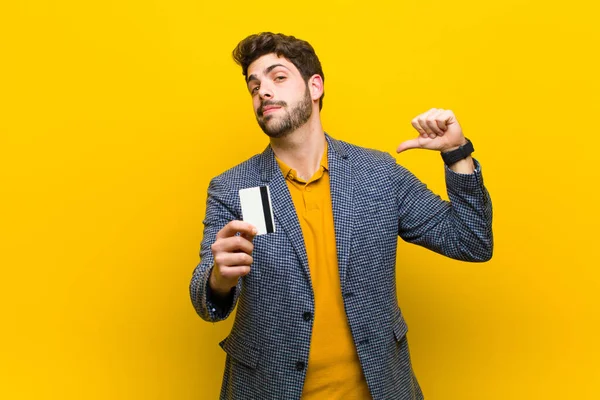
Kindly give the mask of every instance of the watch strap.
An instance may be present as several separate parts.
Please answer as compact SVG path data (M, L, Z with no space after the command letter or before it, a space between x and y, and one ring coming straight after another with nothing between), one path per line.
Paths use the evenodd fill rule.
M444 162L448 166L450 166L461 160L466 158L474 152L474 148L472 142L467 138L465 138L467 143L454 150L446 152L442 152L441 156Z

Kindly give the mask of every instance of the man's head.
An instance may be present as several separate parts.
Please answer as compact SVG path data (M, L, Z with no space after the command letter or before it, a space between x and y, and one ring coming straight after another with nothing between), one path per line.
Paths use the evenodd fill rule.
M254 109L258 123L266 134L273 138L283 137L306 123L312 115L314 110L322 109L323 87L324 78L320 62L311 45L305 41L281 34L262 33L257 35L252 35L241 41L233 51L233 58L241 67L249 90L252 96Z

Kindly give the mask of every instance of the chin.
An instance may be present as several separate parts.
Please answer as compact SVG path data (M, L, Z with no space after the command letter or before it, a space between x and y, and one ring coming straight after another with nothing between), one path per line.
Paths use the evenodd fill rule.
M271 138L276 138L274 139L282 138L289 135L291 132L290 130L274 129L269 129L269 125L265 124L263 131L268 136ZM275 126L272 127L275 128L279 128L281 127Z

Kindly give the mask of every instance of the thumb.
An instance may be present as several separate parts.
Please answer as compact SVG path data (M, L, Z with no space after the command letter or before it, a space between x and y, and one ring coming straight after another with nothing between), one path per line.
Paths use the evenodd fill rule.
M422 147L420 146L418 138L408 140L400 144L397 148L397 153L400 153L406 150L418 148Z

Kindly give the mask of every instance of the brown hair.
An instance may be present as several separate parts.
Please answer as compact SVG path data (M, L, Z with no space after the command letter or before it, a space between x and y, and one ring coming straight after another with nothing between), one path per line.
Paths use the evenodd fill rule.
M247 73L249 65L257 59L266 54L274 53L280 57L282 56L294 64L299 71L306 83L310 77L316 74L320 75L324 82L324 76L320 62L313 48L308 42L293 37L278 33L265 32L257 34L253 34L240 41L232 53L233 57L236 63L241 66L243 75L247 80ZM324 91L319 101L319 109L322 109Z

